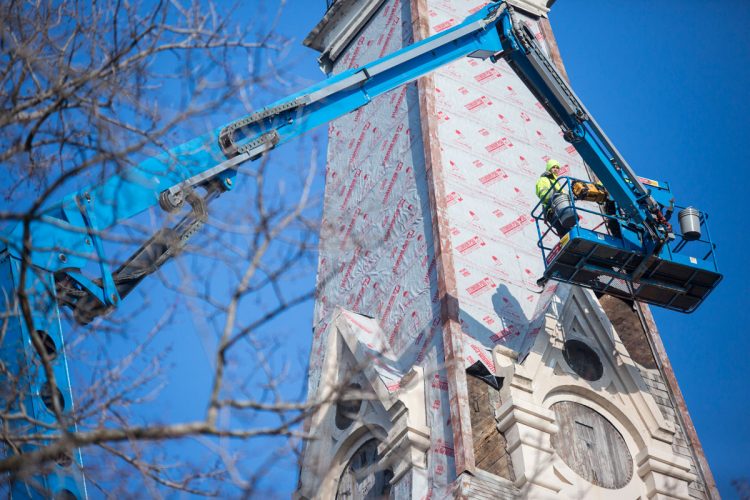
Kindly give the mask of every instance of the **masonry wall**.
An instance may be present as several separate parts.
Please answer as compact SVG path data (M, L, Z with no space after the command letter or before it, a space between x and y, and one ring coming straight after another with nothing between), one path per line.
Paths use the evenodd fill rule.
M565 175L586 178L583 162L530 92L505 63L463 59L436 71L429 76L375 99L371 104L334 122L330 126L313 346L310 363L310 395L317 391L332 312L337 306L375 319L384 333L386 344L397 362L396 373L406 373L413 364L425 368L431 446L427 456L430 496L448 492L453 481L466 471L514 480L509 456L502 451L504 436L492 433L492 403L474 379L466 379L465 368L479 362L495 373L490 351L496 346L511 348L522 361L543 326L545 315L553 300L567 295L567 286L549 282L544 289L535 284L544 267L537 246L537 231L529 214L536 201L533 187L548 158L560 160ZM452 27L485 4L478 0L391 0L384 2L333 64L333 74L359 66L417 40ZM644 374L657 398L663 389L648 362L649 348L636 341L625 344L643 359ZM550 49L544 33L551 34L545 20L525 15L524 20L544 49ZM467 492L484 482L463 478ZM593 228L601 222L591 216L581 224ZM675 440L675 453L685 453L684 441ZM397 376L389 381L389 391L399 390ZM626 338L631 325L622 324ZM696 498L703 486L696 483Z
M572 146L564 141L558 127L507 64L465 58L438 70L425 80L425 113L430 131L428 148L435 181L435 206L444 254L443 265L446 290L457 299L462 332L486 348L501 344L519 351L527 349L540 326L540 320L556 288L554 284L545 290L535 284L544 269L537 247L537 230L529 213L537 202L533 187L549 158L562 162L564 174L586 178L583 163ZM429 23L425 36L447 29L481 6L482 2L430 0L416 3ZM539 20L519 14L543 48L547 46ZM476 344L467 339L467 357L480 358ZM596 221L582 221L586 226Z
M556 284L544 290L534 283L544 269L536 249L536 231L529 214L536 201L533 186L547 159L554 157L562 162L565 174L584 176L583 163L535 99L505 63L462 59L435 72L417 86L413 83L375 99L371 104L330 124L325 199L318 277L319 284L310 375L311 393L317 386L329 318L336 305L377 319L404 369L414 364L424 365L432 380L429 389L433 446L427 461L437 485L449 484L461 470L471 469L470 417L461 403L449 404L449 396L465 401L467 393L463 368L480 360L493 370L488 350L499 343L521 351L532 343ZM435 1L407 3L398 0L385 2L333 66L333 73L359 66L412 42L453 26L484 4L476 1ZM455 305L457 328L445 323L444 301ZM544 45L538 22L529 18L527 23ZM454 462L456 436L462 457L457 468ZM412 9L428 24L412 25Z
M600 298L600 302L633 360L638 366L645 383L658 406L664 418L674 423L677 431L672 446L674 453L690 460L692 473L698 478L690 484L689 489L691 497L703 499L712 497L719 498L710 469L706 466L699 468L700 463L695 463L701 458L705 461L700 444L697 440L688 438L689 433L695 435L695 430L685 407L684 415L680 415L680 409L676 408L673 401L675 397L660 370L643 326L632 303L614 297L606 296ZM655 330L654 323L646 321L646 327ZM699 449L693 449L696 441Z
M489 350L498 343L520 350L529 345L555 286L544 290L534 284L543 267L536 250L536 231L529 214L536 201L533 188L536 178L555 151L566 172L583 176L583 163L562 139L559 130L507 65L463 58L422 81L419 94L414 83L375 99L371 104L330 124L325 202L318 277L320 291L315 314L315 335L310 376L311 392L317 387L330 314L337 305L376 318L388 337L387 342L404 368L420 363L431 376L430 392L433 447L428 461L437 484L448 484L460 470L474 467L464 452L458 468L454 465L455 437L459 436L459 449L467 451L470 418L460 404L449 408L449 393L465 400L467 393L463 368L480 360L492 370ZM415 31L420 38L447 29L483 5L480 1L409 3L398 1L386 2L333 65L333 74L360 65L412 43ZM459 328L448 332L440 302L457 304ZM430 26L412 27L411 10L418 11ZM530 28L540 34L537 22L529 19ZM452 346L446 360L445 345Z
M504 435L497 428L497 421L495 417L501 406L500 391L476 377L468 377L467 381L469 396L469 407L471 418L472 439L476 468L496 475L511 481L515 480L510 453L507 450L507 442Z
M332 313L336 306L376 318L385 334L387 344L405 372L413 364L424 366L429 379L428 394L432 446L428 453L430 481L436 488L444 487L455 479L452 436L449 425L447 383L442 361L441 324L430 205L416 84L410 84L377 98L369 105L330 124L323 225L318 276L319 296L316 306L313 350L310 372L311 394L317 386L324 355L322 351ZM334 73L359 66L413 42L409 4L397 0L384 4L333 67Z

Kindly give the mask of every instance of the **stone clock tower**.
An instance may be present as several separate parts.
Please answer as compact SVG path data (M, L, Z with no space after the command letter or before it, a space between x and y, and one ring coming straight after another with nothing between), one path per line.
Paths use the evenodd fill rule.
M556 158L569 176L587 177L585 165L544 110L507 65L465 58L378 98L373 103L330 124L325 199L309 382L310 401L329 401L305 424L314 437L304 448L297 498L655 498L718 498L714 483L648 308L553 281L542 288L535 284L543 269L530 212L536 202L533 186L547 159ZM305 42L319 51L322 70L334 74L361 65L456 24L485 4L483 0L336 0ZM546 52L564 73L543 0L516 0L511 2Z

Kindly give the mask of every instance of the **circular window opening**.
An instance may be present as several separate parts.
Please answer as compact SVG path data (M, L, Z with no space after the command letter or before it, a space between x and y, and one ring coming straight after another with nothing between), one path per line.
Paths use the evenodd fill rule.
M54 412L54 408L53 397L57 400L58 405L61 411L65 409L65 401L62 393L57 387L55 390L54 397L52 388L49 382L45 382L40 391L40 396L45 406L49 411Z
M343 430L350 426L358 414L362 404L362 400L353 398L355 394L361 391L361 387L358 383L353 383L341 394L341 400L337 402L336 406L335 421L336 428Z
M625 487L630 481L633 475L633 459L622 435L603 415L584 405L569 401L557 402L551 406L559 429L551 438L552 447L565 464L577 474L590 483L607 489L619 489Z
M603 366L596 352L583 342L578 340L568 340L564 342L563 355L566 362L574 372L584 379L590 381L595 381L601 378L603 374Z
M35 332L38 337L41 341L45 351L47 355L50 359L55 359L57 355L57 348L53 338L44 330L36 330Z

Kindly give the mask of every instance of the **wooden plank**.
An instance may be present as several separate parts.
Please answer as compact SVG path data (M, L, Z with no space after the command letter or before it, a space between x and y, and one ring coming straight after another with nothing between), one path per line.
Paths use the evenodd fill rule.
M559 432L552 437L552 445L560 457L572 470L591 483L605 488L616 489L623 487L630 481L633 473L633 459L621 434L606 418L589 407L574 402L560 402L553 405Z

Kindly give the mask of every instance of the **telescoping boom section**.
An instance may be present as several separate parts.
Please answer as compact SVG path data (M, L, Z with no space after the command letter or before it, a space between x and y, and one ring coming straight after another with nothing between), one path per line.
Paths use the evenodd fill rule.
M22 321L10 309L3 347L24 354L13 358L28 364L50 346L63 346L58 305L70 306L78 322L85 323L115 307L140 281L163 265L206 220L208 203L232 187L238 167L312 129L363 106L379 95L411 81L447 63L465 57L507 61L558 124L597 177L609 208L603 215L608 231L579 227L576 213L587 210L583 203L574 204L573 186L577 181L564 180L560 190L570 189L569 203L554 202L555 214L541 204L535 210L545 268L542 281L552 279L590 287L600 292L637 299L681 311L693 311L720 281L705 214L689 206L680 213L681 232L674 231L669 221L673 203L668 185L640 180L536 44L528 29L516 19L510 6L494 2L484 7L459 25L361 67L340 74L106 179L103 183L73 193L43 210L39 217L19 225L6 235L0 248L0 285L7 297L32 296ZM46 352L45 371L12 365L17 373L34 374L27 399L21 402L42 425L38 430L55 438L55 425L72 405L64 352ZM175 227L162 229L116 269L110 267L101 236L102 232L156 205L169 212L185 211L185 216ZM14 485L13 495L20 498L36 495L39 491L70 494L79 498L85 490L78 451L56 473ZM547 227L556 217L570 222L558 240ZM88 276L82 269L95 269L96 276ZM51 379L59 390L52 391Z
M541 282L549 279L581 285L599 292L637 300L683 312L693 312L722 279L716 263L715 250L708 228L708 215L693 208L676 206L668 184L638 177L553 65L537 46L531 33L525 26L516 24L511 10L500 21L503 56L562 129L565 139L572 144L602 184L607 198L599 201L605 213L595 213L604 219L598 228L589 229L579 226L579 212L591 211L575 201L581 194L573 191L576 184L585 185L586 181L562 179L560 203L539 203L532 213L536 221L545 269ZM569 230L558 240L550 237L551 223L567 214ZM679 223L674 229L669 220L675 208L681 209L678 213Z
M491 3L457 26L363 66L342 73L120 173L97 186L74 193L53 206L27 228L34 245L30 261L39 268L55 273L63 303L73 308L79 321L86 322L112 308L147 275L159 268L205 220L207 203L231 188L237 169L243 164L304 133L369 103L373 98L464 56L496 60L504 57L555 120L611 196L624 220L620 238L603 238L580 228L574 233L591 240L596 255L625 249L632 254L626 267L616 265L623 257L589 262L586 256L567 262L577 271L563 270L556 261L576 245L574 237L562 252L545 252L545 279L568 281L607 292L607 288L597 287L594 275L605 272L637 292L638 283L653 279L653 285L678 295L690 295L691 308L674 305L683 301L635 293L636 298L680 310L693 309L720 280L711 243L709 257L690 255L682 262L669 245L675 235L650 187L643 184L539 48L527 28L515 18L512 8L503 3ZM108 268L98 233L157 204L169 211L178 211L187 201L192 210L177 227L160 231L115 271ZM24 227L19 225L9 239L8 251L14 258L21 258ZM102 275L91 279L78 272L90 258L96 259ZM679 272L666 271L669 261L681 266ZM622 244L605 252L601 245L610 247L615 239ZM698 214L702 225L707 217ZM697 270L694 277L688 270Z

